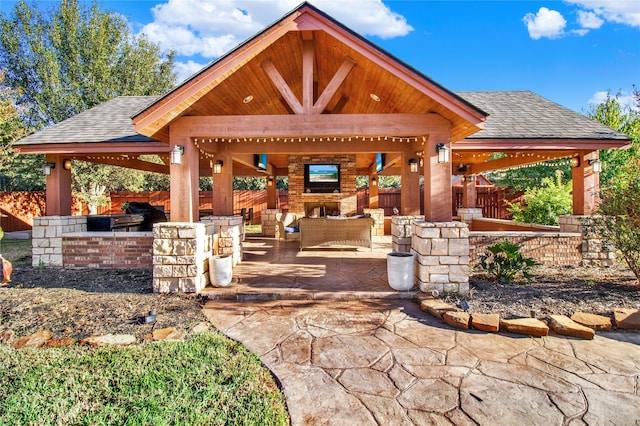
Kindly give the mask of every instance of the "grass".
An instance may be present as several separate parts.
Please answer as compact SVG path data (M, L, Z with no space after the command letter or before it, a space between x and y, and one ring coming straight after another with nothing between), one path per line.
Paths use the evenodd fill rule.
M32 250L31 239L9 239L5 238L0 241L0 254L2 254L4 258L8 260L14 265L30 265L31 263Z
M195 335L184 342L164 342L124 348L116 347L91 348L78 346L68 348L28 349L15 350L6 345L0 345L0 424L23 425L33 424L44 425L75 424L126 425L279 425L290 424L283 397L273 378L256 357L241 345L217 333L208 332Z

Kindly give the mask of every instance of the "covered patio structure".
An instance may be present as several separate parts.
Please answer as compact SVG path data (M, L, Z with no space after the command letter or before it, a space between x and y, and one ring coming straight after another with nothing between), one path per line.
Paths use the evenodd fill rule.
M452 174L466 176L558 158L573 159L573 210L576 215L589 214L594 208L599 190L598 175L592 166L598 162L598 149L620 148L630 143L628 137L530 92L452 92L366 40L306 2L269 27L200 71L170 92L160 97L119 97L17 142L16 146L23 153L46 153L48 163L55 164L47 178L47 216L68 216L71 212L71 160L84 160L170 174L170 220L175 229L201 223L198 208L198 179L204 175L213 177L213 224L224 227L233 215L233 176L264 176L269 183L279 176L288 176L289 210L301 217L317 206L327 206L344 216L356 213L356 176L368 176L370 184L370 207L377 208L377 180L379 174L401 175L402 189L399 216L419 217L429 223L452 223ZM309 165L333 165L338 172L331 188L310 185ZM466 179L464 207L475 208L473 179ZM275 207L276 185L267 185L268 208ZM197 283L178 287L199 290L207 283L199 279ZM164 164L148 161L147 154L158 154ZM202 268L204 256L196 261L199 276ZM158 285L157 289L174 289L175 284ZM196 235L213 233L207 226ZM420 191L424 191L424 204L420 206Z

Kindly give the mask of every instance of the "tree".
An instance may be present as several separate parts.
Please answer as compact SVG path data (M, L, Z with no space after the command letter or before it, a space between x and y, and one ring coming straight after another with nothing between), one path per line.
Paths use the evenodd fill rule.
M608 93L606 99L601 103L592 107L587 115L592 119L597 121L631 137L632 139L631 147L626 150L613 149L600 151L600 157L603 163L603 169L600 176L601 185L606 186L610 183L622 177L621 172L625 170L623 166L629 162L632 158L637 158L640 152L640 93L637 88L634 88L633 93L637 110L635 110L629 106L624 106L619 99L621 95L620 93L614 96Z
M558 225L559 221L559 216L564 215L571 214L572 208L571 182L565 183L562 182L562 172L558 171L556 174L556 179L549 178L543 179L543 185L539 187L526 188L524 196L525 204L514 203L504 200L509 206L508 212L513 215L513 220L528 223L535 223L549 225Z
M596 218L605 239L611 242L622 254L626 262L636 277L640 280L640 158L636 157L619 167L619 178L602 191L602 199L599 209L602 216Z
M64 120L111 98L123 95L152 95L164 93L175 85L176 75L172 72L174 52L163 54L158 46L148 41L144 36L132 34L127 22L121 15L102 10L97 2L89 6L80 6L77 0L63 0L51 9L43 12L34 5L30 7L23 1L18 2L9 16L0 16L0 68L6 70L5 84L16 91L16 104L21 110L20 116L25 126L34 131ZM103 176L102 169L110 167L99 165L90 165L81 169L74 167L74 186L101 188L105 183L93 178ZM114 181L108 180L106 190L116 189L109 186ZM34 174L33 170L26 169L23 174ZM93 182L90 186L85 186L85 182Z

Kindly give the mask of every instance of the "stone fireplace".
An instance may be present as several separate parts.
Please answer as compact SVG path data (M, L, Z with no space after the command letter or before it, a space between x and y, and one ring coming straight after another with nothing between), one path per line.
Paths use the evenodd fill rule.
M289 156L288 174L289 178L289 211L300 216L312 216L315 208L324 207L326 214L331 214L335 211L344 215L357 212L356 170L355 155L351 154L330 156ZM340 193L305 193L304 184L304 164L322 164L325 163L340 163Z

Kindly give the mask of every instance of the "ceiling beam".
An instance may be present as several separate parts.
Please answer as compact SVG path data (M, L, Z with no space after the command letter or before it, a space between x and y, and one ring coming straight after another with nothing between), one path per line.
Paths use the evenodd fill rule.
M313 113L314 103L314 59L315 49L313 40L303 40L302 63L302 108L305 114L309 114Z
M332 78L323 92L313 107L313 112L320 115L338 90L356 63L351 59L347 57L342 64L336 73Z
M267 59L261 63L262 68L267 74L276 88L293 111L296 114L304 114L304 109L293 92L273 63L270 59Z
M264 137L311 137L334 136L388 136L405 137L429 135L434 132L441 132L443 128L448 128L450 124L447 120L436 114L331 114L297 115L231 116L188 116L177 119L175 124L185 136L196 137L231 137L235 138Z
M572 151L562 151L546 152L543 158L536 156L538 155L530 156L525 154L516 156L508 157L476 164L469 165L465 174L478 174L490 171L500 170L525 165L539 163L558 158L563 158L572 156L578 153L578 151L574 150Z

